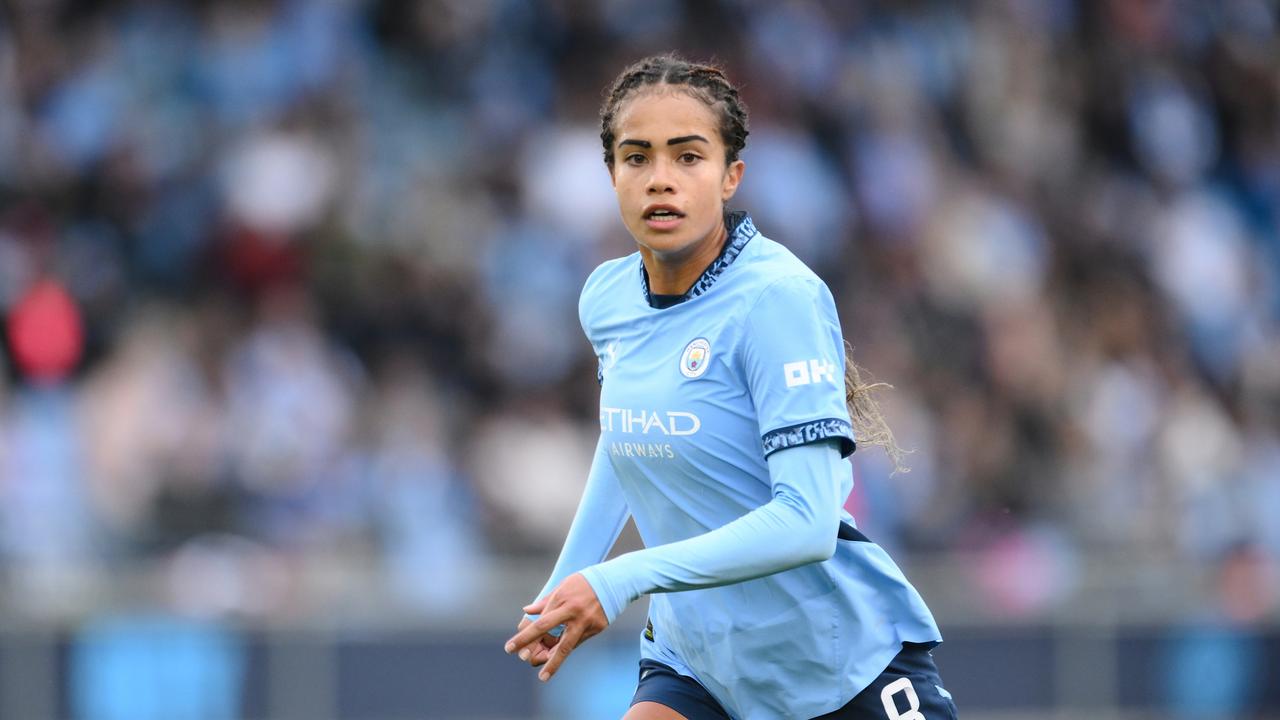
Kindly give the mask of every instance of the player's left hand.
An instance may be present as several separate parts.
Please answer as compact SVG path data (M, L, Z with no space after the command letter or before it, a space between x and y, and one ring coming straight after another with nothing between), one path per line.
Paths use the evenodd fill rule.
M528 647L531 653L541 649L542 638L560 625L566 626L558 641L549 649L545 665L539 674L539 680L547 681L555 674L568 656L578 645L604 630L608 625L607 617L593 589L580 573L575 573L564 580L547 596L523 608L525 613L541 615L537 620L524 626L505 645L506 653L520 653Z

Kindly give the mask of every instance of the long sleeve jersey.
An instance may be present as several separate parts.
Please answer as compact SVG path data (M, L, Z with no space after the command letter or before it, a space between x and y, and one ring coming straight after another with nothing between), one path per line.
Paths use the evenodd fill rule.
M841 507L853 484L847 457L856 447L844 397L844 344L833 298L824 283L788 250L760 234L741 213L728 216L729 236L720 256L677 304L665 307L651 295L639 253L603 264L589 277L579 301L582 325L599 358L601 436L587 484L562 554L540 597L573 572L583 572L611 621L634 599L650 593L650 626L640 640L642 654L701 682L734 718L814 717L841 707L879 675L906 641L937 644L942 638L923 600L884 551L852 529L855 522ZM633 516L646 548L602 563L629 514Z

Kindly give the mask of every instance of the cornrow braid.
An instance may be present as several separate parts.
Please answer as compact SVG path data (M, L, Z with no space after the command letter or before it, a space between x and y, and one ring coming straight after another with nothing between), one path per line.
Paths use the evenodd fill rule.
M614 163L613 146L616 137L614 127L616 116L623 102L638 89L653 85L683 86L688 92L702 101L718 115L720 134L726 148L726 164L736 161L749 133L747 110L736 88L728 79L722 70L714 65L689 62L672 53L646 57L626 68L615 80L601 109L601 135L605 162L611 169Z

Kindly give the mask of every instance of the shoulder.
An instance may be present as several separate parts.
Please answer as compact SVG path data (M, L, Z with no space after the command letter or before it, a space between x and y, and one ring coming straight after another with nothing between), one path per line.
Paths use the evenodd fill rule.
M771 305L779 304L812 311L814 307L829 308L834 312L834 299L825 282L811 269L784 246L760 234L753 240L747 262L743 263L743 284L747 297L747 313L764 303Z
M579 316L583 327L590 335L590 328L609 312L612 304L627 296L627 288L632 288L634 292L639 292L639 252L607 261L599 265L587 278L580 294L579 303Z
M628 255L603 262L592 271L585 282L582 292L583 297L609 290L626 279L634 280L638 276L639 252L634 252Z

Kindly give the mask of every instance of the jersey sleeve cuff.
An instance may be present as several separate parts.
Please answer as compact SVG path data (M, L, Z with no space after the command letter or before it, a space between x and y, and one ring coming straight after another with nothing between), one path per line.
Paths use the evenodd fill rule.
M630 602L629 598L622 597L607 579L606 574L599 564L584 569L580 572L594 591L605 613L609 624L612 625L617 618Z
M842 418L826 418L789 426L770 431L762 436L763 451L766 458L773 453L783 449L831 439L838 439L841 457L847 457L855 451L856 445L851 424Z

